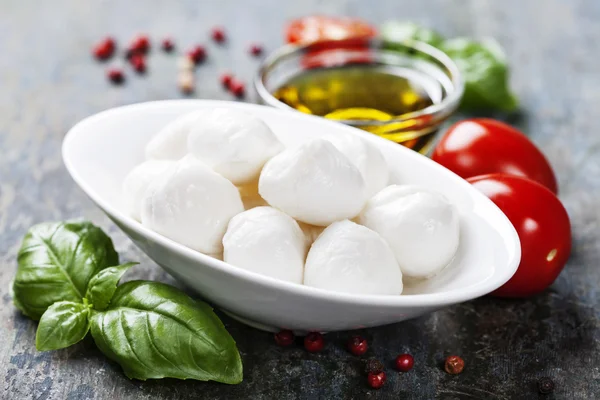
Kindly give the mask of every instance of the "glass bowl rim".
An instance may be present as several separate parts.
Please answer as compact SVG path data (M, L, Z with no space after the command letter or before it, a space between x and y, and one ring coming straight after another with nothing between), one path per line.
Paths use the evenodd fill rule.
M423 117L450 114L457 108L463 95L465 86L463 78L457 65L446 53L424 42L413 40L408 40L401 42L393 43L407 49L425 54L439 63L450 72L450 80L453 85L453 90L440 102L429 106L420 110L404 114L400 117L383 121L379 120L334 120L352 126L383 126L395 123L400 123ZM334 40L327 42L319 42L300 45L294 44L287 44L270 53L261 63L253 81L254 87L261 100L267 104L276 108L298 111L274 97L265 86L265 81L268 74L278 63L286 58L305 52L312 47L321 47L328 44L335 46L336 42L343 44L343 40L338 41ZM373 39L368 41L366 47L379 53L397 55L396 50L389 50L382 47L385 42L380 39Z

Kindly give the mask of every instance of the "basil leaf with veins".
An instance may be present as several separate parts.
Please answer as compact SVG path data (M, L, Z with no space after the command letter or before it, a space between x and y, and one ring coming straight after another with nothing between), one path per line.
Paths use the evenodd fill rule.
M18 269L13 283L14 305L32 319L38 320L51 305L59 301L67 301L81 303L87 289L88 281L101 270L118 264L118 256L109 237L98 227L87 221L58 222L42 223L34 226L27 232L18 255Z
M106 356L119 363L128 377L143 380L169 377L183 379L210 380L231 384L242 382L242 362L234 341L210 306L202 302L194 300L174 287L162 283L146 281L131 281L118 286L107 309L102 312L91 311L91 333L97 345Z
M88 288L85 297L88 302L92 305L94 310L102 311L107 308L117 288L117 284L125 272L138 263L134 262L130 262L128 263L107 268L102 270L89 281Z
M78 342L84 338L89 330L89 324L88 317L90 310L89 306L85 304L65 301L61 301L50 306L42 316L39 323L36 334L36 347L38 351L56 350L68 347Z

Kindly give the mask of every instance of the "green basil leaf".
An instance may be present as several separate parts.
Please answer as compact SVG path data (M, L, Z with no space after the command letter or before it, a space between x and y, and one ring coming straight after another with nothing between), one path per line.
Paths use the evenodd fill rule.
M242 362L234 341L210 306L202 302L194 300L174 287L162 283L145 281L131 281L118 286L108 308L102 312L92 312L91 321L91 333L97 345L105 355L119 363L128 377L143 380L169 377L183 379L210 380L232 384L242 382Z
M435 47L439 47L444 40L442 36L434 30L426 28L415 23L407 21L386 21L380 28L381 35L385 47L393 49L395 43L400 43L413 40L424 42L429 44Z
M465 110L479 110L494 109L508 112L513 111L518 107L518 101L509 89L509 71L504 54L500 46L496 41L489 39L478 41L466 38L458 38L443 42L442 48L455 62L463 75L465 82L465 91L460 107Z
M102 310L106 309L117 287L117 284L125 272L138 263L134 262L124 264L104 269L97 273L89 282L87 291L85 297L95 310Z
M37 350L42 351L54 350L68 347L78 342L84 338L89 330L89 323L88 319L89 311L89 307L81 303L62 301L51 305L42 316L39 323L36 334L36 346Z
M24 314L34 319L39 319L49 306L59 301L81 302L85 294L89 280L102 269L118 264L118 255L114 249L111 239L99 228L89 222L68 222L44 223L34 226L27 232L18 255L18 269L13 283L14 303Z

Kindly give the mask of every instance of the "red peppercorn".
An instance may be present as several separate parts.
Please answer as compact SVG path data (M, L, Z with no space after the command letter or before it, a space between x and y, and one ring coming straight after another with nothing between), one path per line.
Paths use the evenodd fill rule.
M447 373L452 374L459 374L463 371L464 367L464 361L461 357L457 356L448 356L445 361L445 365L444 368Z
M164 38L161 45L162 49L166 52L171 52L174 48L174 43L172 39L170 38Z
M225 41L225 33L223 28L221 27L214 27L211 32L211 35L214 41L218 43L221 43Z
M113 49L116 47L116 42L114 38L109 36L108 36L103 39L102 43L109 47Z
M233 78L233 75L230 73L223 73L220 78L221 83L225 88L229 89L231 83Z
M250 53L254 56L258 56L262 54L263 50L262 46L261 46L257 44L253 44L250 48Z
M413 368L414 364L414 358L409 354L402 354L398 356L397 356L395 360L395 365L396 369L402 372L407 372L409 371Z
M110 81L115 84L121 84L124 80L124 74L122 70L118 68L112 67L107 70L107 76Z
M295 339L294 333L290 330L282 330L280 331L274 335L275 341L279 346L285 347L289 346L293 344Z
M187 53L188 57L196 64L198 64L205 60L206 55L206 51L204 47L199 45L198 45L193 48Z
M381 371L379 372L370 372L367 377L369 386L375 389L378 389L382 387L386 381L386 376L385 372Z
M116 45L114 39L110 37L107 37L99 43L95 45L93 49L93 56L99 60L105 60L109 58L113 55Z
M244 83L234 78L230 81L229 87L230 91L237 97L239 98L244 96L245 92L245 87Z
M147 35L143 34L140 34L133 39L129 47L129 48L135 52L137 52L146 54L150 49L150 41Z
M312 332L305 336L304 341L304 346L306 350L312 353L321 351L324 346L324 340L322 334L318 332Z
M112 53L113 55L113 50L106 46L102 44L94 46L93 50L93 54L96 59L101 60L106 60L111 57Z
M144 56L140 54L134 54L130 60L131 64L136 72L142 74L146 72L146 62Z
M349 340L347 344L348 350L355 355L359 356L365 354L368 348L368 345L367 340L359 336L354 336L349 339Z

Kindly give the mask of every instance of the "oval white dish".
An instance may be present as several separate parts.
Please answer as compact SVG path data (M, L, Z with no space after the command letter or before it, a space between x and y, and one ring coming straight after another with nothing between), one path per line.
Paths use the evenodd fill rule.
M354 329L388 324L415 317L445 306L469 300L489 293L503 284L516 272L520 259L520 244L516 232L504 214L489 200L456 175L420 154L392 142L350 127L321 118L246 103L201 100L173 100L137 104L108 110L85 119L70 130L64 139L62 151L66 168L79 186L133 241L136 245L168 272L219 308L243 322L259 328L273 331L284 328L300 331L330 331ZM231 107L251 112L265 121L287 147L296 146L310 139L338 132L359 135L379 147L390 167L392 183L415 184L435 189L449 198L459 210L461 224L459 249L452 263L434 278L420 281L405 280L403 294L398 296L356 295L332 292L278 280L241 269L195 251L147 229L125 213L121 188L127 172L144 160L144 146L157 131L178 116L201 107Z

